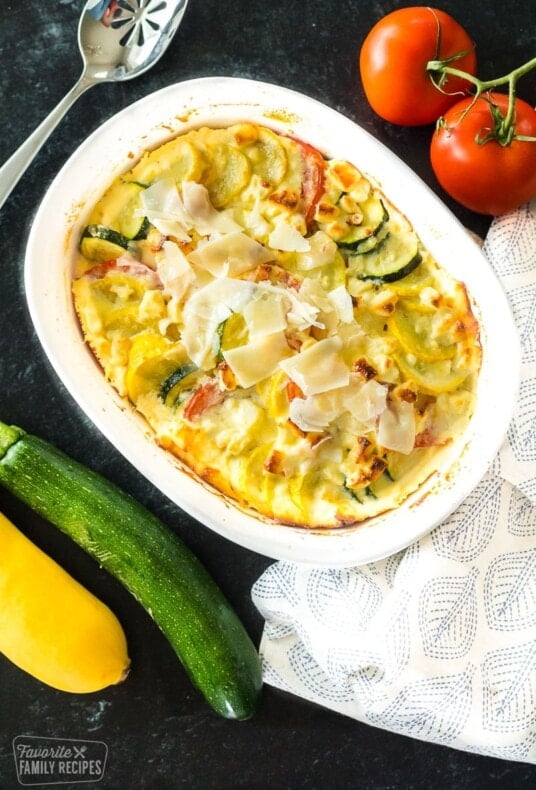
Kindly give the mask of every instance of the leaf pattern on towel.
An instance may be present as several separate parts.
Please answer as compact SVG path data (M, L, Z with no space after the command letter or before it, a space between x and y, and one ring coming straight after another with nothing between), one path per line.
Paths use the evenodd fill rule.
M277 618L266 623L265 630L265 634L268 639L275 640L284 638L296 632L293 624L289 623L280 622L281 618L285 618L289 617L286 613L272 609L269 616Z
M373 651L362 649L338 649L328 649L325 669L328 676L340 687L346 687L350 699L358 699L360 703L366 706L379 699L385 699L386 695L385 689L382 688L385 675L382 663L382 656Z
M384 572L387 583L391 588L402 583L406 580L411 577L417 565L419 556L420 544L416 542L403 551L389 557L385 562Z
M307 582L307 600L310 611L319 622L340 633L345 634L363 631L374 616L383 598L378 584L370 577L365 568L345 569L319 569L311 569Z
M385 637L386 658L385 663L385 677L386 683L391 683L396 680L409 662L411 650L411 637L408 608L413 595L408 591L401 591L396 597L392 613L386 618Z
M536 235L534 222L536 209L533 202L523 206L517 211L502 217L491 225L484 244L484 251L499 276L503 277L530 274L534 262L536 245Z
M509 293L512 310L517 327L519 327L519 334L522 351L522 356L524 364L529 364L536 361L536 306L531 289L524 287L513 288Z
M532 504L530 500L515 488L512 488L508 511L508 522L507 520L508 531L511 535L521 537L529 537L536 536L536 506Z
M367 717L372 724L415 738L431 740L438 743L449 744L461 733L469 714L472 696L472 676L475 668L470 663L464 673L421 679L408 684L382 712L367 711Z
M293 691L292 685L287 681L281 673L277 671L273 665L265 656L261 656L262 674L264 684L265 683L276 686L285 691L292 693Z
M299 604L299 596L296 590L296 582L298 566L294 564L283 562L279 562L270 567L270 573L264 573L256 582L252 591L256 600L261 604L263 600L269 601L272 607L274 600L281 601L284 609Z
M521 382L518 396L517 407L510 425L507 436L516 460L520 464L528 464L536 462L536 379L529 379Z
M419 623L424 653L431 658L448 659L460 658L467 654L473 643L476 633L478 617L478 610L475 583L479 570L474 568L465 576L437 577L426 583L421 592L419 603Z
M492 539L499 512L502 486L502 482L496 478L488 477L483 479L476 488L447 520L433 531L431 537L435 551L439 556L464 562L474 561L484 550Z
M496 650L487 653L482 664L483 698L483 724L486 729L497 732L514 732L536 726L536 639L526 643Z
M536 625L536 549L530 549L525 551L500 554L492 560L486 573L484 584L484 599L486 618L490 628L502 631L511 631Z
M340 702L351 701L353 697L353 691L349 685L337 686L318 664L306 649L302 642L296 642L290 649L287 655L290 667L301 685L315 696L327 701Z

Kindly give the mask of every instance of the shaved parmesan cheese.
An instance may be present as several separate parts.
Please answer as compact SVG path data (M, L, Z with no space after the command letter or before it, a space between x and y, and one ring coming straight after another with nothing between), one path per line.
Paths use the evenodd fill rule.
M363 430L374 430L379 416L385 410L388 388L372 380L363 384L353 377L346 386L339 387L302 399L294 398L290 405L290 419L301 429L307 431L314 431L323 430L340 417L345 412L349 412L358 422Z
M162 250L157 257L157 272L164 286L164 290L177 300L182 298L196 277L186 257L175 243L169 241L165 241L162 246Z
M283 294L272 292L259 286L256 292L254 299L246 305L243 313L250 337L256 337L282 331L287 328L286 312Z
M291 326L299 330L303 330L313 326L323 329L324 325L316 320L319 313L319 308L310 303L306 298L302 298L301 288L299 294L293 288L286 288L265 282L263 282L258 285L259 292L271 292L275 294L279 294L282 298L285 306L287 322ZM303 295L307 296L306 290Z
M337 252L337 245L329 235L322 231L318 231L308 238L309 246L309 250L300 253L297 258L297 264L300 269L306 271L311 270L329 264L333 259Z
M251 298L255 289L255 284L249 282L224 278L218 278L193 293L185 304L183 313L184 325L181 334L181 339L188 354L198 367L207 370L215 364L218 343L217 338L217 329L219 324L230 316L232 312L242 312L245 306Z
M254 385L272 375L281 361L291 353L284 332L277 332L270 335L265 335L246 344L223 352L223 357L232 370L240 386L246 388Z
M219 212L211 203L208 191L204 185L189 181L183 181L181 187L184 207L191 220L192 226L201 235L209 235L214 232L227 233L241 230L241 226L233 220L228 212Z
M325 313L330 312L334 310L334 305L328 293L323 287L320 281L312 278L305 278L301 285L299 292L299 300L308 302L319 310Z
M339 319L342 323L350 324L354 319L352 298L343 284L329 292L329 297L337 312Z
M312 395L347 385L350 379L349 371L340 354L342 343L338 337L334 336L317 342L305 350L289 359L280 362L280 366L284 371L300 388L305 395Z
M212 318L219 323L229 316L231 312L243 312L246 305L252 297L255 291L255 284L245 281L222 277L212 281L207 285L192 294L185 306L185 319L192 317Z
M188 215L180 198L175 182L172 178L165 178L156 181L149 187L140 193L141 212L163 235L172 236L182 241L190 241L190 237L187 232L190 222Z
M381 413L379 420L377 435L378 443L385 448L405 454L409 454L413 450L415 442L415 417L412 404L402 401L395 404L392 404Z
M319 310L306 302L296 297L291 299L292 305L291 309L287 312L287 319L290 325L294 326L297 330L304 330L313 326L322 329L324 328L324 324L316 320Z
M304 431L323 431L329 424L330 420L320 405L317 399L313 396L305 399L295 398L290 402L289 411L289 418L297 427Z
M364 383L354 382L345 393L345 405L348 411L361 423L370 429L374 428L378 417L383 413L386 408L386 403L388 388L372 379Z
M233 232L198 245L197 249L188 256L190 262L208 271L215 277L231 277L236 276L263 263L273 260L273 254L265 247L242 232Z
M308 240L303 237L301 233L288 223L284 221L279 221L269 236L269 245L273 248L283 251L296 252L306 252L310 250L310 244Z
M189 357L195 363L197 367L203 370L207 370L214 366L217 350L216 338L216 333L218 322L210 319L204 319L198 316L195 321L189 321L182 330L181 335L181 340Z

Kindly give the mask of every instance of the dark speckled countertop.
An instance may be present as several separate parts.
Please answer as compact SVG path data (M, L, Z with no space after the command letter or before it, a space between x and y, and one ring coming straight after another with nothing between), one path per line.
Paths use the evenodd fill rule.
M18 788L11 741L20 735L96 740L107 744L108 759L103 780L90 787L224 790L278 788L455 788L461 790L507 787L513 789L534 786L536 777L530 766L477 756L419 742L360 724L266 686L260 711L247 723L230 723L213 714L187 680L170 647L150 619L126 591L71 542L0 489L0 508L43 548L114 609L125 627L134 667L126 684L94 695L74 696L54 691L22 673L0 656L0 788ZM269 0L190 0L183 22L167 53L149 73L131 82L96 86L79 99L30 167L0 213L0 419L20 425L50 441L128 490L178 533L208 567L240 615L256 643L261 639L262 621L251 602L250 587L270 561L214 535L167 500L115 451L77 407L47 362L28 317L23 286L23 262L26 242L34 213L54 175L86 136L119 109L161 87L193 77L220 75L256 78L305 92L355 120L400 156L440 195L427 159L430 129L399 129L376 118L365 102L356 69L356 56L366 32L384 13L408 3L322 0ZM82 69L75 36L82 0L4 2L0 6L0 132L2 159L7 158L73 85ZM443 0L441 7L459 19L477 42L481 77L497 76L526 61L535 49L536 5L525 0ZM482 236L490 221L448 203L462 222ZM520 83L519 95L536 103L536 78L532 74Z

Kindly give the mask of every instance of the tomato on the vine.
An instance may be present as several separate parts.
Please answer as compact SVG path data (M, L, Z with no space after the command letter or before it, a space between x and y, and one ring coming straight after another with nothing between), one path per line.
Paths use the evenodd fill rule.
M441 186L458 203L478 213L493 215L499 215L515 209L536 196L536 110L523 100L516 98L511 141L496 139L497 125L508 114L509 96L502 94L492 94L490 98L480 96L475 100L470 98L464 99L449 109L438 125L431 142L430 155L432 167Z
M473 43L467 32L449 15L438 9L426 7L409 7L399 9L385 16L371 29L362 46L359 58L360 73L365 94L374 111L384 119L395 124L411 126L433 123L472 86L469 82L457 76L437 74L433 75L425 68L430 61L447 61L456 68L474 75L476 71L476 57ZM441 83L441 90L436 86L434 79Z

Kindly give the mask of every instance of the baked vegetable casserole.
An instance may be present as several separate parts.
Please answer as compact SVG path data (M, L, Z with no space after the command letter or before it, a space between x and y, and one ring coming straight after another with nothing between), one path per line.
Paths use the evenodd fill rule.
M244 508L276 522L313 528L350 526L399 505L439 468L445 451L466 427L473 411L481 354L478 326L465 288L433 259L406 218L373 183L350 162L325 157L310 145L253 123L241 123L225 128L200 128L184 134L143 155L133 168L116 179L91 211L81 239L73 292L82 332L112 386L144 416L158 443L176 456L202 480Z

